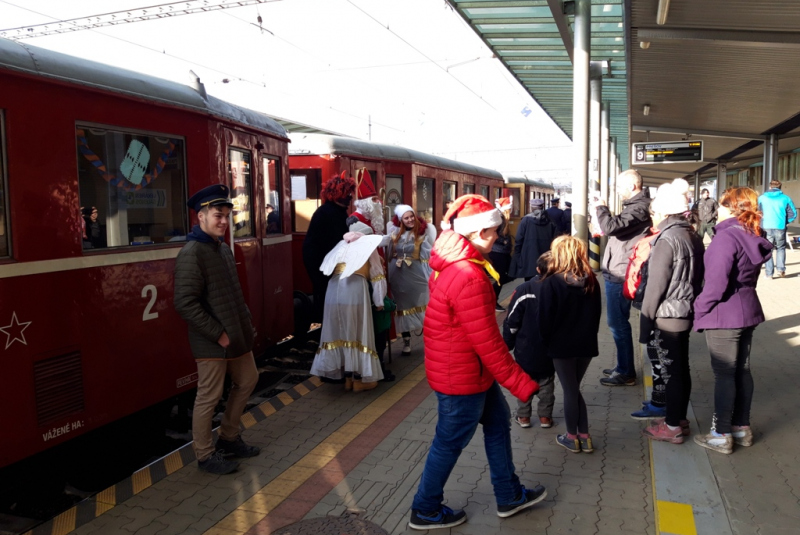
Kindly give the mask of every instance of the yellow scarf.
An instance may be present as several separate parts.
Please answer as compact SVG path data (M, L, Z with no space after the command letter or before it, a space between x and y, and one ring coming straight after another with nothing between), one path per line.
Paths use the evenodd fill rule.
M480 260L474 259L469 259L469 261L479 265L482 265L489 275L499 284L500 275L493 267L490 262L485 259Z
M479 265L483 266L489 275L499 284L500 275L493 267L490 262L484 259L480 260L474 259L469 259L469 261ZM440 271L434 271L434 281L438 278Z

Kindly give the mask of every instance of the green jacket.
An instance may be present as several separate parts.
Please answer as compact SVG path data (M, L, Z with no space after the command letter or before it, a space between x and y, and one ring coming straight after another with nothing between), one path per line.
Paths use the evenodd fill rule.
M228 246L221 242L208 243L189 241L177 256L174 274L174 305L177 312L188 324L190 346L195 359L214 359L237 358L252 350L254 341L254 333L249 310L246 305L236 270L233 254ZM227 348L222 348L217 342L224 330L231 342Z

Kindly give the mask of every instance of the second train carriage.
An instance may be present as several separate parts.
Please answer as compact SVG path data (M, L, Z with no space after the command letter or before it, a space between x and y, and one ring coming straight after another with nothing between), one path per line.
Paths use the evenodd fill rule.
M512 211L509 219L510 231L512 237L516 237L516 232L521 218L530 213L531 209L530 203L535 199L544 199L546 208L550 206L550 202L555 196L555 191L553 186L547 183L524 177L519 177L509 176L504 178L505 182L501 196L511 196L513 199Z
M0 440L0 468L193 388L197 369L189 349L186 326L172 306L174 261L195 218L184 205L188 195L211 183L228 183L234 198L233 225L227 244L232 244L242 286L258 332L257 349L262 350L292 333L291 231L287 139L284 128L267 116L207 96L204 90L0 39L0 366L0 405L13 408L14 440Z
M447 203L462 195L472 193L483 195L492 202L503 194L503 176L495 171L401 147L324 134L290 134L289 154L291 189L291 219L293 239L295 289L311 294L311 284L302 266L302 245L312 214L320 204L320 192L324 182L343 171L355 176L358 169L366 168L370 173L391 218L395 205L404 204L412 206L420 216L440 229L440 223L447 209Z

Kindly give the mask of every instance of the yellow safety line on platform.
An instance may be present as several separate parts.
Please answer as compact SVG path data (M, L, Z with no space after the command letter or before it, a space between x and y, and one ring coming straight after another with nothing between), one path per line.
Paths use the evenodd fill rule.
M643 381L645 387L651 387L653 386L653 382L652 375L648 375L644 376Z
M668 533L672 535L697 535L692 506L688 504L657 500L656 505L659 531L662 533Z
M217 525L206 531L203 535L229 535L245 533L264 518L298 488L323 467L413 388L425 378L424 364L421 364L401 380L354 416L293 465L275 478L249 499L221 520Z

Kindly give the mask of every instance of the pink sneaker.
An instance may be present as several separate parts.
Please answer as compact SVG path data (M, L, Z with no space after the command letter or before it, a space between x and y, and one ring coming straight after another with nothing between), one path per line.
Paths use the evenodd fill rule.
M650 439L668 442L675 444L679 444L683 443L684 439L682 428L672 431L662 418L658 420L654 420L652 424L644 429L641 434Z

